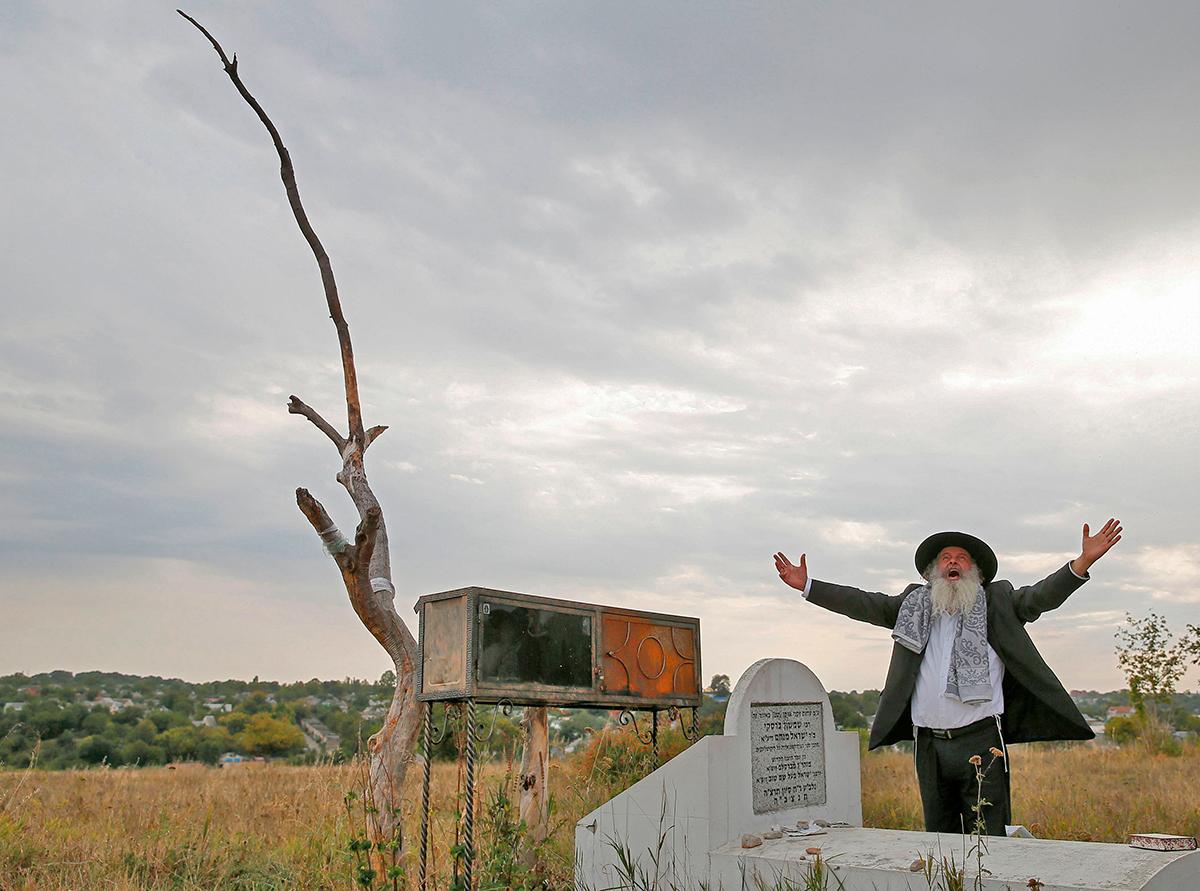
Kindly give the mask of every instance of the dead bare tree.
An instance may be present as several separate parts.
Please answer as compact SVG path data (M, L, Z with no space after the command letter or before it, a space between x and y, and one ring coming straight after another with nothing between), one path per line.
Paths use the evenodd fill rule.
M288 412L305 417L329 439L338 452L342 467L336 478L351 496L360 518L352 543L346 540L321 503L304 488L296 489L296 502L335 561L356 614L393 660L397 685L383 727L368 740L369 791L374 807L374 841L388 841L395 837L405 774L420 723L420 712L415 701L414 672L417 646L413 635L395 609L388 540L382 509L368 482L364 464L365 450L388 428L384 425L364 429L350 332L342 310L331 263L303 208L290 156L274 124L239 77L236 53L231 61L212 34L184 11L176 10L206 37L218 54L229 78L268 131L281 161L280 173L294 217L318 264L329 312L337 333L343 369L348 432L344 435L296 395L289 397Z

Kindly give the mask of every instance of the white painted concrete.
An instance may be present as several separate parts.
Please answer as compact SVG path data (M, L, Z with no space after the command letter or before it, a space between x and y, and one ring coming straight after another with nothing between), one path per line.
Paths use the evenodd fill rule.
M713 849L711 857L710 888L728 891L744 888L757 888L760 880L768 889L783 879L801 881L813 867L813 858L804 853L809 846L818 846L831 872L829 889L889 891L930 891L924 874L908 870L917 856L951 859L960 867L964 860L963 836L873 829L832 829L826 835L803 840L765 840L762 846L744 851L736 841ZM1197 891L1200 887L1200 852L1157 852L1131 848L1125 845L1031 839L988 838L983 864L986 871L982 886L985 891L1024 891L1032 877L1044 883L1040 891ZM974 859L969 858L968 887L974 887Z

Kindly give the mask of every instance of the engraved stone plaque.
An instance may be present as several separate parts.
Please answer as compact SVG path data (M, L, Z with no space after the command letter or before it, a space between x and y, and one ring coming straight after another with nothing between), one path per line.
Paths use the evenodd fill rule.
M754 814L760 814L803 807L826 804L826 785L823 708L821 702L752 702L750 720L751 774Z

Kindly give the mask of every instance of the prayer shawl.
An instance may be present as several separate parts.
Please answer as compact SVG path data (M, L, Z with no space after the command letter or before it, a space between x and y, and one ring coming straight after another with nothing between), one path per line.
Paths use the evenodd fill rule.
M992 688L987 648L987 600L981 587L969 611L953 616L957 621L947 680L946 694L966 704L975 704L992 701ZM921 653L927 645L934 618L930 585L926 584L912 591L901 604L892 636L897 643L915 653Z

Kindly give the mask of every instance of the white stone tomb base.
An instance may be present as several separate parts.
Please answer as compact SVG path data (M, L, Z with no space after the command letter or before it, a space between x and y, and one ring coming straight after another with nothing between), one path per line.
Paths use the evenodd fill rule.
M857 828L830 830L827 834L802 840L765 840L761 847L743 850L736 839L711 851L710 888L730 890L772 888L784 879L802 884L814 861L804 853L809 846L818 846L831 872L827 888L849 891L930 891L925 875L908 870L915 859L933 854L935 860L952 858L956 865L963 864L963 837L959 835ZM1011 838L988 838L983 864L986 870L983 891L1024 891L1032 877L1042 882L1041 891L1200 891L1200 852L1156 852L1115 844ZM966 887L974 889L973 859Z

